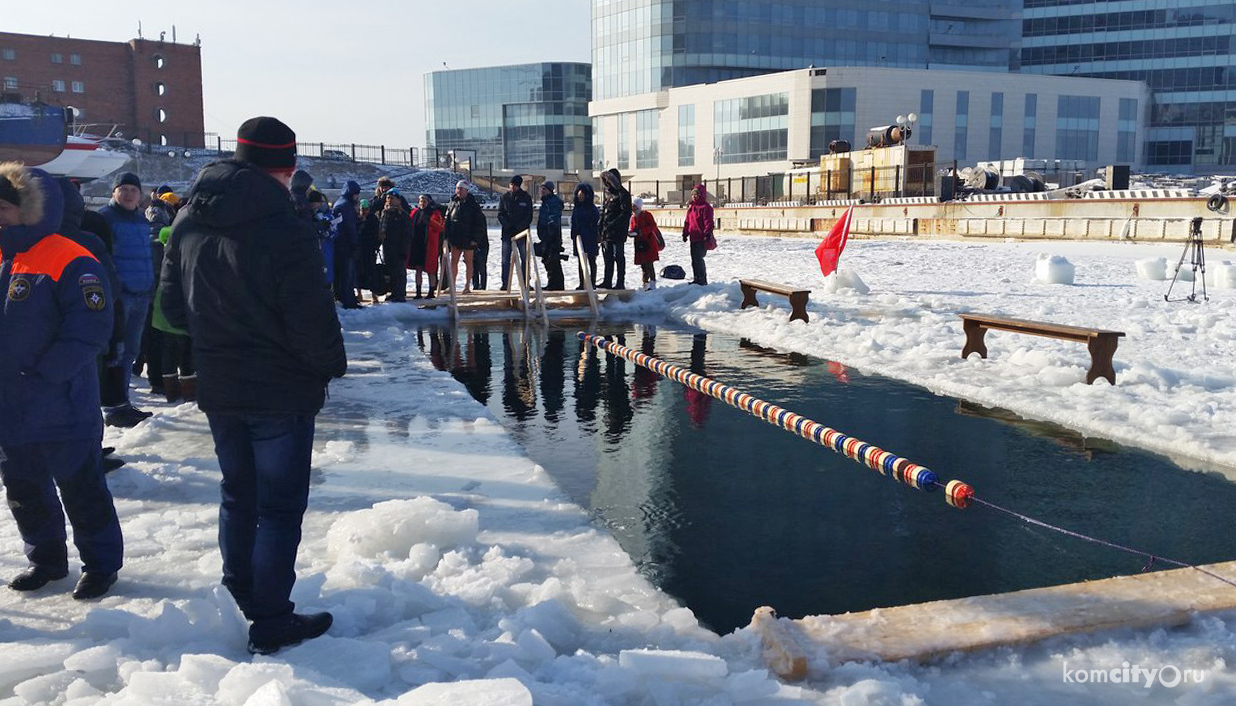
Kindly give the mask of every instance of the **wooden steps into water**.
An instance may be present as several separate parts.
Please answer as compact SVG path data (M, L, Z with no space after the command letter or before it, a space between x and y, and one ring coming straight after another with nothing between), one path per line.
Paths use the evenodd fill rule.
M489 290L481 290L467 293L457 292L456 297L459 306L471 309L522 309L522 295L517 291ZM570 290L556 291L542 290L541 294L549 308L588 307L588 294L586 290ZM600 301L611 297L621 301L628 301L636 294L637 290L625 289L598 289L594 291ZM450 306L449 294L440 294L430 300L416 300L420 308L429 309Z
M1236 587L1190 567L1049 587L836 615L809 616L801 619L772 618L768 607L757 610L750 626L764 639L769 667L786 679L805 677L807 654L826 653L830 664L857 661L930 661L958 651L966 652L1034 642L1059 636L1117 628L1153 628L1187 624L1195 613L1236 609ZM1236 582L1236 561L1207 565L1201 568Z

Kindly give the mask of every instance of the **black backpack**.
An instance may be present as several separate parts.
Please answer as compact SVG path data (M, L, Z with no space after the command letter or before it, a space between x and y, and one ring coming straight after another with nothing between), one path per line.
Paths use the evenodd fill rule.
M686 274L683 268L677 265L668 265L662 269L661 274L662 277L667 279L680 280L685 279Z

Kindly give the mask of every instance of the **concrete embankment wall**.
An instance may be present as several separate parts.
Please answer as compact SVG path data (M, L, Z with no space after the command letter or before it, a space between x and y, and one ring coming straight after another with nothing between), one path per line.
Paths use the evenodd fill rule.
M1203 217L1202 236L1207 244L1232 247L1236 240L1236 214L1208 211L1206 198L1165 198L1161 199L1081 199L1025 201L868 204L856 205L850 236L859 238L906 237L1048 239L1076 240L1183 241L1189 237L1191 221L1196 217ZM718 230L727 234L743 234L821 237L846 211L847 205L809 206L715 208ZM673 230L682 227L685 209L655 209L655 216L662 229Z

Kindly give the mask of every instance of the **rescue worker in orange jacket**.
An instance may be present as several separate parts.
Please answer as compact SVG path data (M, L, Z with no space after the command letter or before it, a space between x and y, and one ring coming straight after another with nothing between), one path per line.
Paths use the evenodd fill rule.
M103 265L84 247L57 233L64 208L60 187L47 174L13 162L0 164L0 290L5 297L0 308L0 476L6 489L8 502L24 543L29 567L7 584L15 591L33 591L68 575L65 519L67 515L84 568L72 596L78 600L103 596L115 582L123 554L121 529L102 468L101 447L102 427L96 359L106 348L112 331L111 288Z

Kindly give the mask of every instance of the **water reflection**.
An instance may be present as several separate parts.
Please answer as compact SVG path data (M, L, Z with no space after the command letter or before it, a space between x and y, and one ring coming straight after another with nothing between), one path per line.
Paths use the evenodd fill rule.
M571 330L480 323L463 329L457 340L444 330L424 329L418 340L436 366L448 371L486 405L573 501L592 512L655 583L693 609L700 620L722 632L747 623L756 607L767 604L788 616L840 612L1049 585L1139 571L1139 560L982 511L949 509L938 494L923 494L627 361L583 346ZM1113 446L1085 442L1079 455L1077 434L964 405L904 383L855 373L826 360L786 355L723 336L652 325L614 326L598 331L642 352L728 383L936 469L942 477L969 480L988 499L1082 532L1198 564L1236 557L1229 535L1236 485L1220 477L1183 470L1162 458ZM491 385L501 375L501 398L491 399Z

